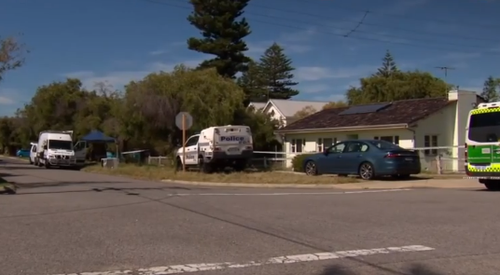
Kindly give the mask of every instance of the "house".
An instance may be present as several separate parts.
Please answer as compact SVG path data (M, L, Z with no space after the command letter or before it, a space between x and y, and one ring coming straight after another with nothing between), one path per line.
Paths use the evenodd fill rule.
M294 116L296 113L309 106L317 111L321 111L324 106L330 102L324 101L307 101L289 100L271 99L263 107L262 111L271 115L275 119L281 122L281 124L283 127L290 124L294 121Z
M254 108L256 111L261 110L266 106L266 102L250 102L248 106L246 107L249 108L251 107Z
M466 126L469 112L477 104L485 101L474 92L451 90L446 98L433 98L406 100L366 105L344 107L324 110L297 121L277 131L282 137L284 141L284 149L289 157L306 152L322 152L325 146L347 139L380 139L389 141L399 145L404 148L441 147L451 147L446 152L448 158L457 159L463 155L463 149L456 147L464 144ZM435 160L438 153L438 149L429 149L422 152L424 160L422 164L426 165ZM463 164L458 161L448 162L448 170L458 171L463 168ZM287 165L291 166L290 160Z

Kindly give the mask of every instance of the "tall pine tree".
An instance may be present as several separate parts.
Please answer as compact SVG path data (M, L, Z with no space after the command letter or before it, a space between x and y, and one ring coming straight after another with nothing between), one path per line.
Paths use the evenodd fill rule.
M483 85L483 90L481 94L481 98L482 96L487 102L491 102L498 101L499 97L498 90L500 84L500 80L496 79L491 76L489 76L485 81Z
M245 18L238 19L244 12L249 0L189 0L193 7L193 12L188 17L188 21L200 31L203 38L196 38L192 37L187 40L188 48L195 51L216 56L213 59L207 60L200 64L200 68L215 67L220 75L231 78L234 78L237 73L245 71L250 60L244 53L248 49L246 43L242 40L251 33L250 27Z
M265 87L265 83L261 69L260 64L252 60L248 65L248 70L243 73L237 80L238 85L242 88L245 93L246 97L244 104L246 106L251 102L267 102L268 93Z
M273 43L263 54L260 59L260 70L262 74L262 77L265 82L265 86L268 92L267 99L288 99L299 94L299 91L291 88L299 83L294 81L293 80L294 76L292 72L296 69L292 65L291 59L286 56L282 47L276 43Z
M395 74L395 73L399 72L399 70L393 57L389 50L387 50L385 55L383 59L382 67L379 68L377 73L376 74L377 76L388 77Z

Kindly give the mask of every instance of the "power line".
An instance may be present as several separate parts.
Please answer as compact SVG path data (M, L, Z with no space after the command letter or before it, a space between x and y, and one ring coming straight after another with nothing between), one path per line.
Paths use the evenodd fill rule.
M455 44L447 42L442 44L447 46L443 47L433 39L429 40L417 39L419 40L386 34L376 34L379 39L371 37L374 33L357 29L354 32L361 34L365 34L365 36L356 36L350 35L349 38L353 39L376 42L395 44L413 47L424 48L445 51L462 51L466 48L477 51L482 46L474 45ZM261 17L278 19L279 20L283 20L308 24L315 26L321 26L336 30L338 30L338 32L319 30L317 32L339 37L345 37L345 32L350 33L353 29L343 29L333 26L322 25L315 22L311 22L288 18L279 17L265 14L259 14L252 12L245 12L245 14ZM296 26L287 24L258 20L252 18L250 21L263 24L283 27L300 30L308 29L301 26ZM192 10L192 7L180 5L171 2L167 3L160 0L141 0L143 1L183 9ZM414 41L417 42L424 42L421 44L411 43ZM452 49L450 46L457 47Z
M500 44L500 39L492 39L481 37L466 36L460 35L461 36L455 35L445 34L437 32L416 30L412 29L403 28L395 26L374 23L368 22L363 22L363 25L370 26L379 27L390 30L395 30L417 34L429 36L438 36L444 38L450 38L466 40L474 40L494 42L499 42ZM263 5L257 4L252 4L252 7L262 8L263 9L274 10L287 13L299 15L307 16L315 18L323 18L329 20L332 18L316 14L299 11L287 9L271 7ZM358 20L348 19L341 19L336 22L349 22L358 23ZM371 14L375 12L370 11ZM364 10L363 13L367 13ZM497 27L500 28L500 26Z
M386 17L397 18L404 20L419 22L427 22L425 23L433 22L443 24L458 26L475 27L484 29L484 28L493 30L497 31L500 25L488 24L480 24L476 22L472 21L464 22L463 20L459 21L444 20L444 19L432 17L415 17L394 13L390 13L378 11L371 11L372 14L379 15ZM337 3L333 3L333 1L327 1L315 2L308 0L286 0L292 2L303 3L307 1L307 4L311 5L312 4L325 7L325 9L330 10L336 10L341 9L354 11L359 12L364 12L364 9L340 5ZM328 5L328 7L324 6ZM460 18L463 19L463 17Z

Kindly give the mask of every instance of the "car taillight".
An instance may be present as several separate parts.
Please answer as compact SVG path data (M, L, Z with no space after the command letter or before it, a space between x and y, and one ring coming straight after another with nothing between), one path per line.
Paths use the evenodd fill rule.
M468 152L467 147L468 149L468 146L465 142L464 147L464 154L465 160L467 163Z
M389 152L383 157L386 158L396 158L400 156L400 154L397 154Z

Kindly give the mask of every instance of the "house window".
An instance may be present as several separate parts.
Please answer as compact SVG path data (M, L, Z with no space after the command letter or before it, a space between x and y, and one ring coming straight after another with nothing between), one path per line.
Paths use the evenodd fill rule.
M304 144L303 144L305 140L303 139L292 139L291 146L291 152L294 153L302 153L303 147Z
M374 139L377 140L382 140L393 143L397 145L399 145L399 136L375 136Z
M271 110L270 114L271 116L275 116L275 111L273 110Z
M436 135L425 135L424 138L424 147L428 148L431 147L438 147L438 136ZM425 149L423 153L427 156L436 156L438 153L438 149Z
M327 148L328 148L334 144L334 139L330 138L319 138L317 144L317 152L322 152ZM336 138L335 139L336 141Z
M347 135L347 139L350 140L355 140L359 139L359 138L358 134L349 134L351 135Z

